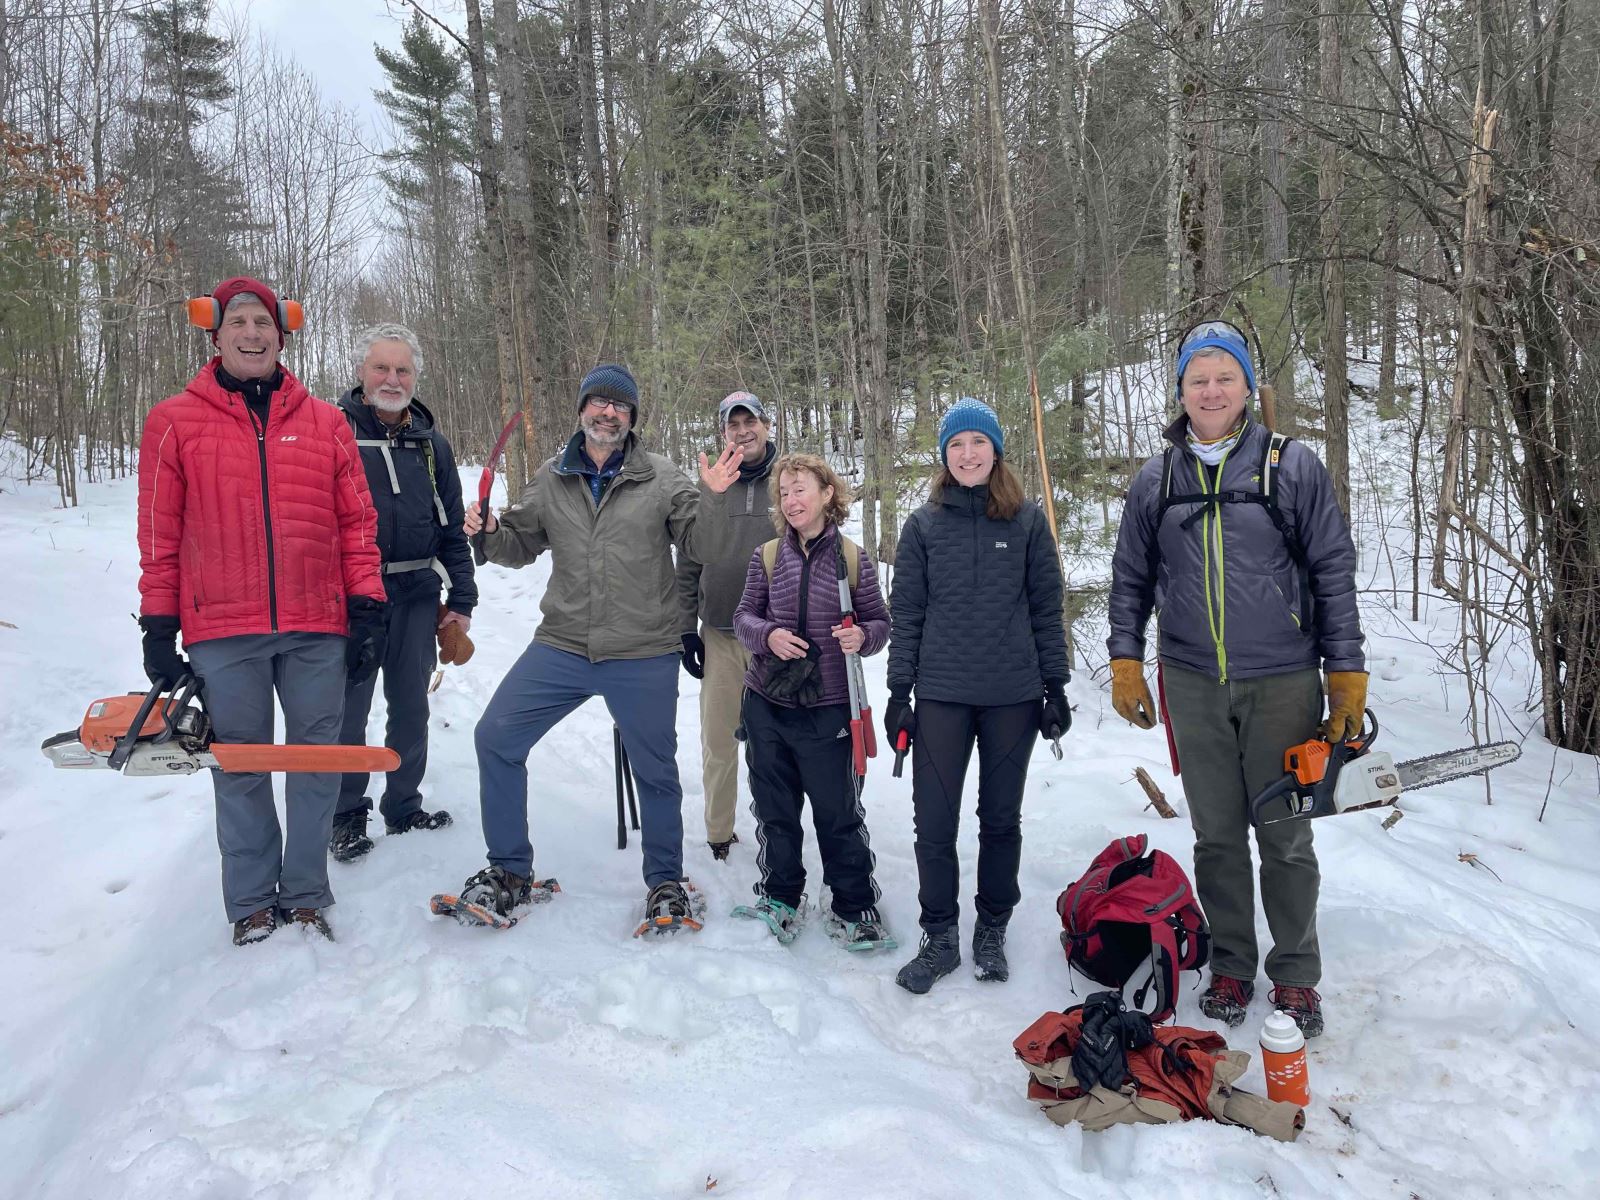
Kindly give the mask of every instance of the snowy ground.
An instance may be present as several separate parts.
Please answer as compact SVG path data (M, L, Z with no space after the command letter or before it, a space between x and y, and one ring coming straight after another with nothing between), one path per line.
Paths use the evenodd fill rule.
M710 896L712 916L703 934L648 945L627 936L642 891L637 844L615 850L609 720L595 701L534 752L532 817L540 871L561 878L565 893L509 934L465 930L426 913L428 894L457 884L482 861L470 728L501 674L530 638L547 568L484 571L473 663L449 670L434 707L430 801L457 814L453 829L381 842L364 864L333 867L335 945L283 932L258 948L232 948L220 901L208 779L144 781L49 769L39 740L76 722L89 699L139 686L133 481L86 486L80 509L58 509L52 488L0 483L0 621L0 878L7 918L0 936L0 1197L693 1197L869 1197L1485 1197L1594 1195L1599 1157L1600 815L1595 760L1555 753L1533 733L1521 762L1495 774L1491 807L1478 780L1409 797L1392 832L1372 813L1318 822L1328 1032L1312 1050L1313 1105L1302 1141L1286 1146L1207 1123L1090 1133L1053 1127L1029 1102L1009 1042L1042 1011L1072 1004L1052 900L1110 838L1140 831L1188 865L1188 823L1156 820L1129 776L1144 764L1176 799L1160 734L1135 731L1113 715L1101 676L1074 679L1075 722L1062 763L1036 750L1025 811L1024 897L1012 927L1012 982L979 986L965 968L919 1000L892 983L905 954L848 959L814 926L790 949L726 914L754 881L750 815L730 863L715 864L701 840L696 684L684 675L679 720L689 873ZM1442 605L1418 625L1370 607L1374 700L1397 758L1464 742L1458 685L1439 674L1433 648L1454 639L1455 613ZM908 945L917 931L908 783L877 761L865 794L887 917ZM1496 694L1525 731L1525 660L1508 654ZM970 797L962 851L969 888L976 837ZM1251 1050L1265 1002L1231 1041ZM883 657L869 661L868 682L882 702ZM1203 1025L1190 985L1178 1019ZM1497 718L1493 737L1523 737Z

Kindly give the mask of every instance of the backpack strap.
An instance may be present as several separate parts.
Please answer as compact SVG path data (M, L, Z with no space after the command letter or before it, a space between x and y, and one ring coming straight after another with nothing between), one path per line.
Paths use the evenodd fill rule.
M853 596L859 583L861 550L859 546L841 533L839 537L841 551L845 561L848 584ZM776 538L761 544L760 551L764 569L770 584L782 542L782 538Z

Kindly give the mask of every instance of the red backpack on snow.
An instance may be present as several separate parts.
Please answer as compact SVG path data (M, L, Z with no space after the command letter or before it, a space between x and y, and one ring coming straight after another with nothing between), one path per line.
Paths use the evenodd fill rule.
M1210 931L1185 872L1173 858L1159 850L1145 854L1148 838L1143 834L1115 840L1096 857L1086 874L1059 895L1056 906L1063 925L1061 939L1069 965L1103 986L1121 989L1144 967L1150 974L1131 999L1131 1005L1147 1013L1154 1023L1174 1016L1181 970L1198 969L1209 961ZM1154 1009L1146 1007L1145 1000L1154 989Z

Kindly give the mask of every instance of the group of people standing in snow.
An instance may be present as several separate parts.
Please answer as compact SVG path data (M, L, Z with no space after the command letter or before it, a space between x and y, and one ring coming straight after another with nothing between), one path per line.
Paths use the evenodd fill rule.
M695 893L686 883L676 733L679 664L699 680L706 835L714 859L731 857L742 741L756 826L756 903L738 908L790 941L807 912L802 815L807 801L823 865L823 916L849 950L894 949L880 902L850 733L849 657L890 650L883 735L911 752L922 943L896 980L918 994L960 965L958 829L965 776L977 748L979 853L971 951L979 979L1006 979L1005 928L1020 897L1021 802L1036 739L1059 739L1073 724L1056 534L1010 470L996 412L970 397L944 413L929 498L903 526L887 604L874 563L841 532L851 496L823 457L778 451L768 408L749 391L729 394L717 411L726 449L699 462L699 486L638 440L639 386L622 365L597 365L579 385L576 432L502 513L464 506L452 451L414 391L423 363L414 334L380 325L359 340L356 385L335 406L316 401L277 361L297 314L261 282L236 277L209 296L216 357L148 417L140 453L141 620L147 674L162 687L197 675L219 741L271 741L275 691L292 742L361 744L380 669L389 710L387 743L401 755L379 804L389 834L445 827L449 813L423 808L428 684L436 653L465 662L478 560L515 568L552 555L534 640L503 679L474 731L487 866L469 877L460 898L508 916L536 893L528 815L528 760L535 744L590 696L604 698L638 779L646 896L640 930L699 924ZM1186 334L1178 354L1180 416L1131 486L1116 550L1110 614L1113 706L1147 729L1156 709L1144 681L1145 624L1160 609L1160 663L1196 830L1196 882L1215 934L1214 971L1201 1008L1235 1024L1250 1001L1257 964L1246 801L1280 771L1283 748L1315 734L1329 671L1329 737L1359 729L1365 694L1350 531L1316 455L1260 426L1247 412L1255 381L1244 335L1220 321ZM328 856L347 861L371 851L365 776L292 775L287 786L287 833L280 832L269 777L214 775L225 904L239 945L293 922L328 936ZM1321 1028L1315 914L1318 874L1307 823L1286 822L1257 832L1275 997L1311 1034Z

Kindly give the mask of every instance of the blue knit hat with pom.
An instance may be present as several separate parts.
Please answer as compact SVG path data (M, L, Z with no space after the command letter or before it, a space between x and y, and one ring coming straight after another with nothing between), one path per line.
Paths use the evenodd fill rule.
M971 397L962 397L944 415L939 424L939 450L941 462L948 466L947 451L949 443L956 435L965 432L976 432L982 434L993 444L997 458L1003 458L1003 437L996 413L991 407L979 400Z
M582 380L579 391L579 406L580 412L589 396L595 396L626 404L632 411L634 424L637 424L639 397L637 382L626 367L613 363L605 363L594 367Z

